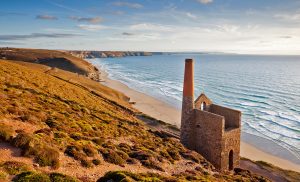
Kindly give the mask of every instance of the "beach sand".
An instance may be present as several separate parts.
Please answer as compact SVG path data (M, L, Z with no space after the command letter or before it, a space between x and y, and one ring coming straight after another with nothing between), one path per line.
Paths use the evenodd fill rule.
M241 150L241 156L256 161L261 160L272 164L282 168L296 171L300 173L300 160L293 155L286 149L273 142L263 138L249 134L242 133ZM181 114L180 110L166 103L143 93L137 91L130 88L126 85L118 81L108 78L108 74L102 69L101 76L102 84L121 92L130 97L130 102L135 102L134 107L140 111L153 117L173 125L180 126Z

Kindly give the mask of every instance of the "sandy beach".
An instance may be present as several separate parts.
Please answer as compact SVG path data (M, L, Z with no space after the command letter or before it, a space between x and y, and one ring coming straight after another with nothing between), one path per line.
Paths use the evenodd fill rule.
M241 151L241 156L256 161L262 160L283 168L300 172L300 161L286 149L280 146L275 143L264 138L248 134L242 134ZM130 102L135 102L134 107L142 112L160 120L164 121L170 124L176 125L178 128L180 125L181 114L180 110L164 102L145 94L130 88L126 85L118 81L110 79L104 69L101 73L102 84L119 91L130 97ZM276 154L274 156L273 152ZM276 150L276 152L273 151Z

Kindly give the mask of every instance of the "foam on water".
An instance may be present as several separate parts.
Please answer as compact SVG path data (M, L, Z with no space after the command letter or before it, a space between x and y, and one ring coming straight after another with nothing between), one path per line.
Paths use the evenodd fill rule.
M201 92L205 92L215 103L229 107L235 108L243 112L242 121L242 131L271 140L290 151L300 160L300 57L294 56L257 56L235 55L226 55L196 54L190 55L182 54L175 54L173 55L161 55L146 57L135 57L96 59L89 60L91 63L106 70L111 78L118 80L126 84L132 88L148 94L154 97L164 101L178 108L182 107L181 106L184 59L188 57L195 58L195 95L198 96Z

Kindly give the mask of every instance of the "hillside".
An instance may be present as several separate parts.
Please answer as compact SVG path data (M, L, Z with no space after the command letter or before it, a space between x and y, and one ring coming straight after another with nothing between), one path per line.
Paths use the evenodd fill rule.
M75 50L73 51L65 51L77 57L85 59L86 58L110 58L119 57L136 56L150 56L153 54L149 52L127 51L87 51Z
M0 60L0 141L0 178L4 181L12 180L17 181L74 181L78 180L85 181L107 181L111 179L115 181L120 181L125 178L129 181L229 181L237 180L248 181L268 181L245 170L237 170L235 174L219 174L202 156L183 147L177 139L161 131L147 125L140 118L146 118L131 107L126 100L126 96L102 86L97 86L85 78L69 72L58 69L50 69L46 66L27 62ZM158 121L148 117L147 119L160 125Z
M88 76L90 78L97 81L100 80L100 73L96 67L85 61L68 53L61 51L50 50L38 49L30 49L10 48L0 48L0 59L12 60L21 61L46 65L52 67L58 68L75 73Z

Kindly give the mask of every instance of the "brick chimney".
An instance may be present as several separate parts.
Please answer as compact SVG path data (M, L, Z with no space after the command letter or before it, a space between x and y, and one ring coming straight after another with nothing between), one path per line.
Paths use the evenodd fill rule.
M181 126L181 130L180 137L181 143L187 147L189 147L189 139L192 131L190 130L194 127L192 126L191 125L191 121L188 120L191 115L190 115L194 108L194 63L193 59L186 59L185 62L185 70L184 75L183 92L182 107Z

